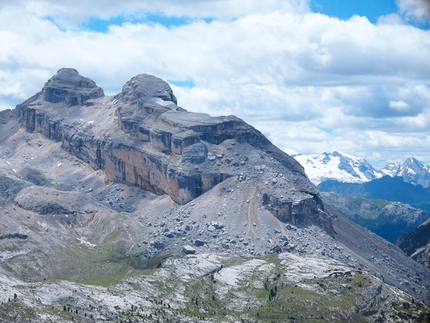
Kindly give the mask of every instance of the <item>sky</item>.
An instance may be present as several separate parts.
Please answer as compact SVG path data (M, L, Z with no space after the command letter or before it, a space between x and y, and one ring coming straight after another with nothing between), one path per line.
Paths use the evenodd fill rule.
M84 1L68 0L0 0L0 110L11 108L40 91L46 81L62 67L72 67L101 86L107 95L117 94L131 77L143 73L153 74L169 82L178 100L178 105L190 111L203 112L213 115L236 115L262 132L276 145L290 154L319 154L335 150L366 159L376 167L381 167L390 162L401 162L411 156L430 166L430 0L243 0L88 0Z

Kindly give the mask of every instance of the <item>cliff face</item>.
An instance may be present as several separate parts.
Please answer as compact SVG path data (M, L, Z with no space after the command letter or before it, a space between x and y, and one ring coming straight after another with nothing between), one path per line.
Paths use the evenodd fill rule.
M323 211L323 206L316 189L308 180L301 166L292 158L273 145L258 131L235 116L210 117L206 114L189 112L177 106L177 101L169 85L160 79L146 74L137 75L124 85L122 92L112 97L105 97L103 91L92 81L78 74L76 70L63 68L47 82L41 91L17 107L21 122L28 132L37 132L52 140L62 142L62 147L79 158L89 163L95 169L103 169L110 180L135 185L157 194L168 194L177 204L185 204L198 197L226 179L235 176L246 177L259 191L259 202L281 221L299 223L307 219L317 219L329 233L333 233L330 219ZM272 173L275 179L269 183L261 183L255 174Z

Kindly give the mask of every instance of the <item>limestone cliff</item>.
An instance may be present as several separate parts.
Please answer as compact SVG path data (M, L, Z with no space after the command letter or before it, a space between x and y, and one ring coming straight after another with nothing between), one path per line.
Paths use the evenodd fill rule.
M28 132L38 132L50 139L62 143L62 147L79 158L91 164L94 169L103 169L110 180L131 184L160 195L167 194L178 204L185 204L198 197L229 177L247 178L252 188L258 190L253 194L256 204L265 207L281 221L296 223L311 219L326 229L327 233L334 234L330 218L323 210L323 205L314 185L310 183L299 163L273 145L257 130L235 116L212 117L206 114L189 112L177 105L177 100L168 84L159 78L145 74L137 75L127 82L120 93L111 97L105 97L103 91L92 81L80 75L76 70L63 68L47 82L41 91L17 107L21 122ZM263 173L270 174L274 179L262 183L255 174Z

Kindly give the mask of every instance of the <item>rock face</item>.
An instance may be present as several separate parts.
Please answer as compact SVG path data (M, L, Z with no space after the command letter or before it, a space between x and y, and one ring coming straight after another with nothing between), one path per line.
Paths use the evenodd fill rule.
M5 110L0 111L0 125L5 124L8 122L12 114L12 111L9 109Z
M72 106L81 106L89 99L99 98L104 96L104 91L91 80L80 75L75 69L63 68L58 71L56 75L46 82L41 92L38 93L23 103L19 109L21 119L25 124L27 131L32 132L38 132L42 133L49 138L58 141L62 140L62 128L61 123L62 119L67 112L63 111L55 114L55 110L65 109Z
M258 204L262 204L281 221L303 222L305 218L316 219L331 235L333 232L329 216L323 212L324 208L316 189L308 180L301 166L292 158L273 145L258 131L235 116L212 117L206 114L189 112L177 106L177 101L169 85L160 79L150 75L142 74L134 77L124 85L122 92L112 97L104 97L103 90L92 81L79 75L76 70L63 68L47 82L40 92L17 107L21 122L29 132L41 133L48 138L62 143L63 148L88 163L95 169L102 169L111 181L132 184L159 195L168 194L177 204L185 204L198 197L226 179L252 171L258 174L269 171L283 173L279 178L268 185L260 185L257 178L247 178L261 189Z
M81 194L74 192L64 192L49 188L33 186L29 186L21 190L14 200L17 206L23 209L39 213L41 215L45 215L46 220L68 224L76 224L78 218L81 218L88 214L92 214L96 212L95 208L87 203L86 202L86 198Z
M14 198L18 193L23 188L28 185L23 181L21 181L17 179L13 179L3 175L0 175L0 206L2 206L6 204L10 201L14 199Z
M396 241L396 245L406 252L405 253L425 266L430 268L430 218L429 218L417 228L411 232L407 233L403 235Z
M87 78L81 76L75 69L66 68L61 69L45 84L41 93L37 94L37 99L41 99L50 103L60 103L67 107L78 105L83 105L86 100L103 97L104 93L102 89L95 84L95 82Z

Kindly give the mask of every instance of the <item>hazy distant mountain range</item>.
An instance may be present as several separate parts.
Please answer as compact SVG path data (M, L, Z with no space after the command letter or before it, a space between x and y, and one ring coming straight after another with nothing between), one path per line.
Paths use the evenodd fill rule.
M368 229L389 241L393 243L402 235L411 232L424 222L430 218L430 212L413 207L408 204L403 203L377 199L368 199L361 197L347 196L329 192L322 192L321 194L324 201L331 205L354 222Z
M301 154L292 156L305 168L305 171L311 181L317 185L327 180L334 180L347 183L364 183L387 175L391 177L402 177L405 182L415 185L420 185L425 188L430 185L430 167L423 164L413 157L407 158L402 164L398 163L392 163L388 164L383 168L379 170L375 168L368 162L364 159L335 151L332 153L324 153L320 155L305 155Z

